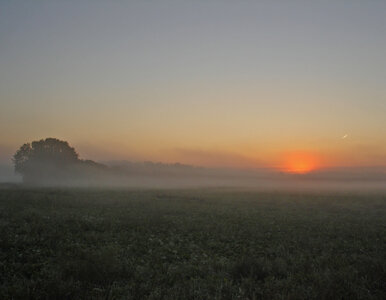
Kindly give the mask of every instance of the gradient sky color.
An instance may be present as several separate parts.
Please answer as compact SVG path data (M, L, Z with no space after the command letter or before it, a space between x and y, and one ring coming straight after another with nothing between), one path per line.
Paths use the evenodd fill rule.
M386 160L386 1L93 1L4 1L0 2L0 161L9 161L12 154L22 143L46 137L55 137L69 141L83 157L98 160L148 160L185 163L208 166L253 167L283 167L288 156L304 153L317 157L319 167L336 166L385 166Z

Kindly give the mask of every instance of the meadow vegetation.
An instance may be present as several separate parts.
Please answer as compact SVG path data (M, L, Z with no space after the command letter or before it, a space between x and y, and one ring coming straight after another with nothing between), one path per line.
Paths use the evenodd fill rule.
M0 189L0 294L2 299L386 299L386 195L280 193L225 189L166 190L37 189L10 187Z

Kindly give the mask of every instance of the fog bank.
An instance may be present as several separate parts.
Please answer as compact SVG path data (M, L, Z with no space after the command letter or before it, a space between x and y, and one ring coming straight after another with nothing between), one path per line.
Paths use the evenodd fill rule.
M55 187L93 187L126 188L192 188L221 187L244 188L271 191L376 191L386 191L386 168L381 167L373 168L351 168L320 170L304 174L293 174L285 173L272 169L255 169L251 170L216 168L206 168L180 164L168 164L148 162L129 162L125 161L107 162L103 164L90 161L82 161L79 163L66 165L65 167L58 168L54 165L43 164L34 166L34 172L29 175L25 185L30 186ZM10 176L10 168L4 168L1 182L21 180L16 175Z

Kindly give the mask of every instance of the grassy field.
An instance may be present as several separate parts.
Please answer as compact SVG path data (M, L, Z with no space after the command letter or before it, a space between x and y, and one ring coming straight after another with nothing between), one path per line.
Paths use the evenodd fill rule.
M386 299L386 195L325 194L291 194L213 189L201 190L97 190L75 189L27 189L9 188L0 190L0 299Z

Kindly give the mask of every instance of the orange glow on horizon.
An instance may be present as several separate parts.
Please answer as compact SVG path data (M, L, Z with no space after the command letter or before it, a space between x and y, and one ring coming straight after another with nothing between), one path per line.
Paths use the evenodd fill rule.
M284 158L284 165L283 169L285 172L302 174L310 172L315 170L321 167L320 159L317 154L306 152L291 152L293 153L286 154Z

